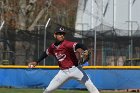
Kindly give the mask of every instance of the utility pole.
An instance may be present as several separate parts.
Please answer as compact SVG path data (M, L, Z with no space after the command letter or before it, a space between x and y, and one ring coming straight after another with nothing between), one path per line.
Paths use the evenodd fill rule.
M44 52L46 49L46 35L47 31L46 31L49 23L51 19L52 18L49 18L45 26L44 35ZM44 63L43 63L45 67L45 62L46 60L44 58Z
M3 13L4 11L3 10L4 6L3 1L0 1L0 31L1 31L5 22L3 17Z
M39 41L40 37L39 39L40 31L41 27L44 27L46 25L36 25L37 29L37 35L38 33L37 42L37 56L39 59L40 53L40 39Z
M135 22L138 26L139 28L139 25L137 21L125 21L128 22L128 26L131 26L129 27L128 28L128 35L130 38L129 52L129 59L131 59L131 65L132 65L133 51L133 26ZM130 28L132 29L129 29Z

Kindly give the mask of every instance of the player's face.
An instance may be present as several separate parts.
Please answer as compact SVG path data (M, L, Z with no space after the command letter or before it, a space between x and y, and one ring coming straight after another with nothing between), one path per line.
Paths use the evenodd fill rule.
M59 32L57 33L55 33L54 36L55 37L57 41L63 41L65 37L64 38L65 33Z

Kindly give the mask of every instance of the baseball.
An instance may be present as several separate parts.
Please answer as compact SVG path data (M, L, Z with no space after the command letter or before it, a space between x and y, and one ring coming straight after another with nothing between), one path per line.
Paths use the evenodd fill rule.
M32 68L35 66L33 65L28 66L31 68Z

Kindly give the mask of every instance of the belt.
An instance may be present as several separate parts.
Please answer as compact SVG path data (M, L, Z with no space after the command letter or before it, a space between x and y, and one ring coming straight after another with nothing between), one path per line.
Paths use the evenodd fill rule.
M72 65L74 66L62 68L62 70L68 69L79 66L77 65Z

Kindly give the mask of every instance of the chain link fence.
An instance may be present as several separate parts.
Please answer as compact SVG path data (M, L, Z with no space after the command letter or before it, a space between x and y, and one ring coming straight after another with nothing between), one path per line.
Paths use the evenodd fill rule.
M127 65L139 65L140 51L139 36L132 36L134 37L126 36L117 36L112 28L112 30L110 30L102 32L100 31L96 32L96 51L95 48L95 30L80 32L82 31L76 31L72 28L65 27L66 31L67 31L66 38L68 40L79 42L85 44L91 52L91 57L89 63L89 65L116 65L122 65L120 66ZM4 25L4 29L1 30L0 35L1 39L0 40L0 64L7 65L27 65L28 63L29 62L34 60L35 59L39 58L39 56L44 49L44 34L45 30L46 30L46 49L53 41L54 43L54 36L53 38L54 29L60 24L57 24L53 22L51 22L46 29L44 25L38 25L36 26L34 31L31 31L10 29ZM51 56L46 59L45 64L43 61L38 65L57 65L57 60L53 57ZM133 38L133 54L132 52L133 57L129 59L129 54L131 41ZM75 37L75 33L82 36L83 37ZM95 52L96 54L96 61L95 58ZM136 31L139 32L139 31L140 30Z

